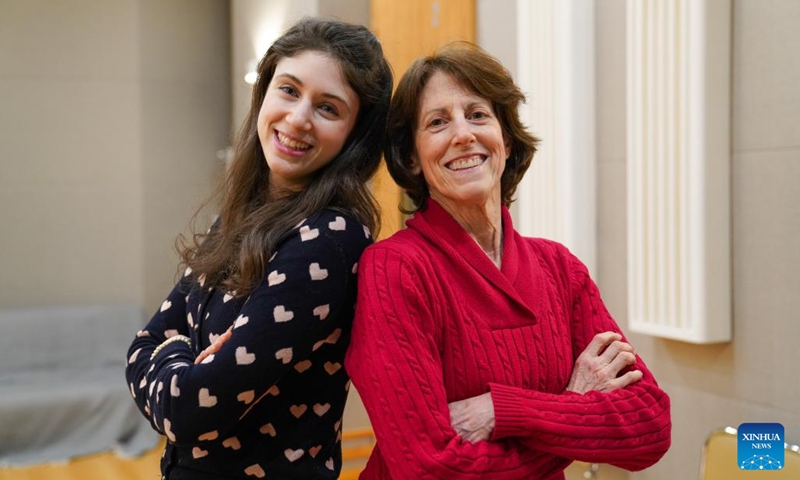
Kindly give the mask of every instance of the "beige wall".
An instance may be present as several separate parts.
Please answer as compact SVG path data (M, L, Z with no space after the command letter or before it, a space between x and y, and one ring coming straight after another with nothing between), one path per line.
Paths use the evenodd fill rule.
M146 310L149 315L174 285L177 257L173 243L177 234L186 230L190 218L202 202L206 200L216 179L223 172L224 164L216 154L230 143L231 96L230 91L230 19L228 2L217 0L138 0L140 70L139 78L141 118L140 159L142 171L144 289ZM197 223L209 225L212 210L206 210Z
M226 145L230 118L228 74L229 31L227 2L212 0L135 1L75 0L3 0L0 4L0 144L0 218L4 219L0 244L0 308L54 305L121 302L136 304L150 313L172 285L176 262L171 243L185 225L219 167L215 152Z
M476 43L496 58L516 77L517 67L517 0L476 0L477 13L476 18L476 28L477 38Z
M0 307L115 301L140 303L143 299L142 205L140 147L140 88L134 80L138 74L138 37L135 2L106 2L98 1L56 2L13 0L0 3L0 121L0 215L3 225L0 241Z
M701 346L631 334L630 339L673 400L673 447L659 464L643 472L629 474L633 480L697 479L704 436L715 428L747 422L782 422L788 441L800 442L800 386L795 368L800 364L800 324L795 303L800 289L800 203L796 200L800 191L800 65L797 54L800 49L800 3L793 0L733 0L732 142L733 298L734 341L728 344ZM625 108L625 0L605 0L597 3L597 77L599 268L598 281L608 307L624 327L626 323Z

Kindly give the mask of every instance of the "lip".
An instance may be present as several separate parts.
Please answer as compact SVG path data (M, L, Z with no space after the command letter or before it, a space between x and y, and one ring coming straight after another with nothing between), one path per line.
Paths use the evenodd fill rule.
M288 138L299 142L308 143L293 136L279 131L275 129L272 136L273 144L277 150L284 154L296 157L301 157L308 153L313 147L305 150L294 149L283 144L278 138L279 133L284 136Z

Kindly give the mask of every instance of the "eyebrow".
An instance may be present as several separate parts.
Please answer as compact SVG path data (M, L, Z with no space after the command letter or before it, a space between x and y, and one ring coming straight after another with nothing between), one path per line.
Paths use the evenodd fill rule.
M343 98L333 93L323 92L322 95L324 97L333 99L344 104L350 111L350 106L348 102ZM285 77L290 79L302 87L304 86L303 82L297 77L289 73L281 73L277 75L276 74L275 78Z
M438 107L429 110L421 114L421 118L426 118L432 114L437 113L446 113L450 110L445 107ZM480 101L472 101L466 105L466 111L478 105L483 105L483 102L491 104L488 100L483 99Z

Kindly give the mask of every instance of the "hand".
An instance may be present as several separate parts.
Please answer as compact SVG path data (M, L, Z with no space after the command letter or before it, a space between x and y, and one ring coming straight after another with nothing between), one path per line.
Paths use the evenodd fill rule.
M228 330L221 335L210 345L199 354L195 360L195 364L201 363L204 359L220 350L223 344L231 339L232 333L232 326Z
M571 378L566 390L582 394L593 390L606 393L625 387L642 379L643 373L637 370L632 370L619 377L621 371L636 362L635 352L631 345L622 341L622 336L615 332L604 332L596 335L576 361Z
M495 424L494 409L491 394L492 393L488 392L481 395L450 403L449 408L452 427L461 438L472 443L489 440L494 429Z

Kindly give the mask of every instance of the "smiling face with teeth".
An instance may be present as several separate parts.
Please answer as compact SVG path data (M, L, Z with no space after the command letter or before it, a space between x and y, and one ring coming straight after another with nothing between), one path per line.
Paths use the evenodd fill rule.
M510 142L506 139L490 101L468 90L449 74L439 71L430 77L422 93L416 127L414 152L412 156L415 171L423 173L431 197L451 212L450 207L500 205L501 191L501 178L509 153Z
M352 130L358 115L359 97L343 77L338 61L320 52L308 50L294 56L281 59L277 64L260 109L257 124L259 138L270 172L270 187L285 190L300 191L307 185L314 173L329 163L339 153Z

